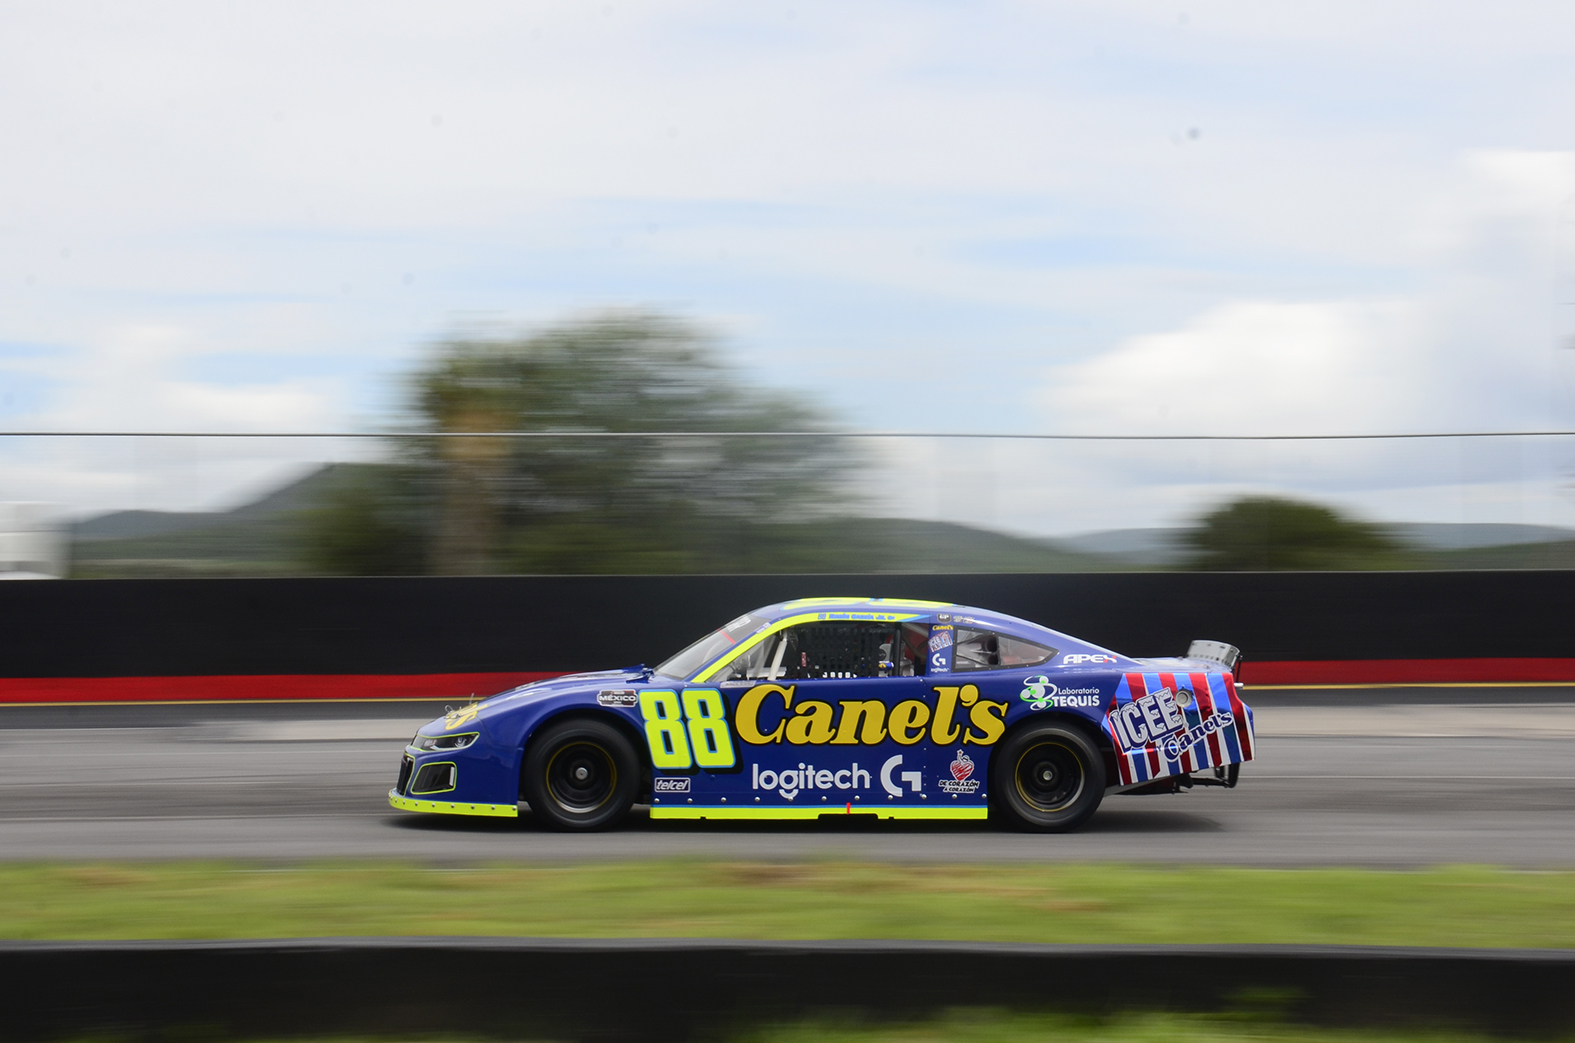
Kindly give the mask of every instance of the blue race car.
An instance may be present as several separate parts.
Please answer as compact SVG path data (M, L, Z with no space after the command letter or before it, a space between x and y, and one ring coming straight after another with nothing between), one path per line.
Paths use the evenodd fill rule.
M649 803L651 819L811 819L840 814L916 819L986 819L1033 832L1074 830L1092 815L1107 792L1175 792L1198 784L1235 786L1240 765L1254 756L1252 712L1239 699L1234 678L1241 654L1222 642L1195 641L1184 659L1133 659L1012 616L947 603L826 596L786 602L747 613L655 667L576 674L530 684L458 709L421 728L406 750L389 803L398 810L515 817L522 799L545 826L592 831L616 825L636 803Z

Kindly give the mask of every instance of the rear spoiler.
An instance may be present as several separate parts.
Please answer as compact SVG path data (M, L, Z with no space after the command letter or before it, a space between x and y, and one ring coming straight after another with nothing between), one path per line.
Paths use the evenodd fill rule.
M1190 645L1186 655L1187 659L1201 659L1220 663L1228 672L1237 673L1242 659L1241 651L1232 645L1210 640L1194 640Z

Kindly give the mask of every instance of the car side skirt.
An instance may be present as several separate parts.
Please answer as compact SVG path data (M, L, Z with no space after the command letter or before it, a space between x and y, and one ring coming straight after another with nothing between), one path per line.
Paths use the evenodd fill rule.
M709 806L653 807L649 808L652 820L813 820L845 814L834 807L753 807ZM859 808L847 814L873 816L885 819L971 820L987 820L988 807L896 807L871 805Z
M394 790L389 790L389 804L396 809L410 812L497 817L518 817L518 807L512 804L491 804L419 799L400 795Z

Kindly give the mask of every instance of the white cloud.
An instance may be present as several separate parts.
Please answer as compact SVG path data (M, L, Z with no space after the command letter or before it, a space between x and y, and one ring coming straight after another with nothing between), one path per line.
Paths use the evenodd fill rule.
M1220 304L1177 331L1135 337L1110 352L1054 372L1041 398L1049 428L1056 433L1166 435L1340 434L1413 430L1425 411L1426 391L1405 376L1416 372L1424 358L1416 343L1414 309L1402 302L1312 302L1246 301Z
M1151 2L929 6L868 1L830 6L681 2L422 5L13 3L0 44L0 197L0 342L52 346L5 362L0 377L33 389L12 422L80 426L345 426L388 401L389 376L461 315L547 320L603 304L652 303L699 317L727 315L741 357L772 385L809 392L857 426L984 429L1288 430L1538 423L1567 418L1572 385L1547 346L1575 332L1558 305L1560 264L1575 281L1567 122L1575 91L1575 8L1559 3L1451 4L1205 0L1177 8ZM989 502L1004 525L1019 497L940 484L934 501ZM1150 485L1149 514L1164 514L1190 495ZM1097 458L1124 481L1161 482L1133 464ZM1213 396L1230 404L1217 413L1187 403Z
M1575 429L1569 382L1575 360L1558 328L1564 319L1551 292L1560 246L1557 236L1575 190L1575 153L1472 153L1447 198L1428 207L1431 224L1416 233L1439 247L1414 295L1303 301L1238 299L1217 304L1174 331L1133 336L1105 353L1052 370L1038 393L1048 431L1060 433L1226 435L1330 434ZM1575 523L1575 503L1566 487L1575 451L1568 439L1506 443L1338 443L1300 448L1248 444L1215 450L1221 461L1197 488L1170 487L1152 461L1166 451L1132 449L1100 470L1104 484L1142 488L1150 517L1182 515L1207 500L1245 491L1272 491L1332 500L1400 520L1470 509L1514 515L1524 501L1539 519Z

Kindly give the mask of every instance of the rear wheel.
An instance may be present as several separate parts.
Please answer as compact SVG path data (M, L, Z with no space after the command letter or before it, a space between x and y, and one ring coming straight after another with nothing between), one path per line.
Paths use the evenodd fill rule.
M606 829L618 823L628 813L636 795L640 779L640 763L630 742L617 728L605 722L588 719L573 719L546 726L527 748L522 775L522 789L534 815L546 825L562 830L587 831Z
M1066 832L1076 829L1092 815L1102 801L1105 788L1104 760L1091 740L1076 728L1049 723L1026 728L1008 737L992 754L991 787L995 805L1012 828L1036 832Z

